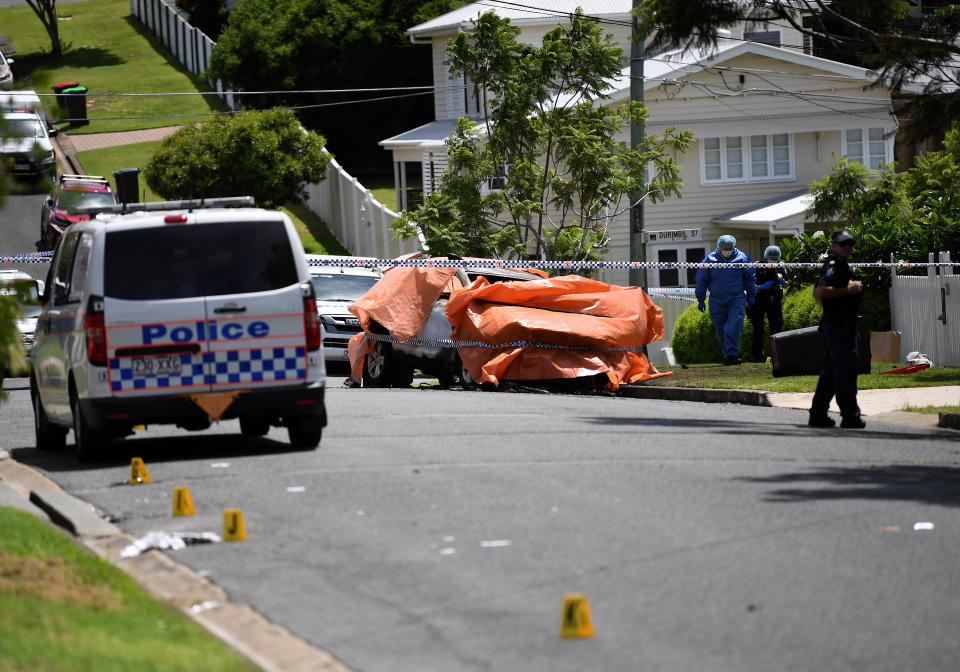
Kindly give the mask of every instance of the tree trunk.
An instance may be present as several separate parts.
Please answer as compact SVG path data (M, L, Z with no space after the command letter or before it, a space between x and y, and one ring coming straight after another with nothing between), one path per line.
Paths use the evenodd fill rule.
M51 55L58 58L62 56L62 46L59 33L56 10L56 0L25 0L38 17L45 28L51 42Z

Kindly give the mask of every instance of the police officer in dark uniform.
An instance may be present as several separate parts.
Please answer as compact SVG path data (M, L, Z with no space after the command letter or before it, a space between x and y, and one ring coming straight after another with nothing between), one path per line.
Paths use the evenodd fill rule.
M747 312L752 324L752 352L753 362L764 362L763 334L765 318L769 323L769 332L771 336L781 331L784 322L782 308L783 288L788 282L786 269L780 262L781 251L779 247L772 245L764 250L764 261L775 265L766 267L760 266L756 269L756 284L757 290L755 303Z
M810 410L809 425L816 427L834 427L836 422L827 415L831 399L835 396L841 412L841 428L865 428L856 399L857 393L858 344L857 327L859 310L862 299L862 283L855 279L847 261L853 250L855 238L849 229L845 228L832 233L831 248L814 289L814 297L823 308L823 316L820 326L825 352L822 368Z

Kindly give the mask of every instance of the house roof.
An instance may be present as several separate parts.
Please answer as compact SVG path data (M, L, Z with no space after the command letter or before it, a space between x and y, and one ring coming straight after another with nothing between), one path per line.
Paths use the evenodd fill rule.
M407 32L412 41L428 40L434 35L451 33L472 28L471 20L488 11L493 10L502 18L509 18L514 25L555 25L580 7L585 15L611 20L627 22L631 22L630 11L632 6L630 0L524 0L520 2L505 0L484 0L471 3L411 28Z
M807 211L812 203L812 196L807 189L782 195L772 199L754 204L745 208L714 217L711 223L734 228L767 230L771 232L786 233L802 232L804 223L807 219Z
M406 147L416 147L426 149L430 149L434 147L442 148L445 141L456 127L458 119L445 119L433 121L378 142L386 149L402 149Z

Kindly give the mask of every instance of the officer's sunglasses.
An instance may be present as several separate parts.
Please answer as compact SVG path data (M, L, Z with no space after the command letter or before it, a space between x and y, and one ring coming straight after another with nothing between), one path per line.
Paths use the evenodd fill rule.
M854 247L854 242L856 241L844 241L842 242L838 242L837 244L842 247Z

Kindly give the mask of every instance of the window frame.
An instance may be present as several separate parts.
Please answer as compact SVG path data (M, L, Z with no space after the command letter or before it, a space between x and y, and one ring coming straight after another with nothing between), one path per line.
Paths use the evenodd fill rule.
M870 138L870 131L875 130L879 130L882 136L887 136L884 127L880 126L871 126L867 127L854 127L844 129L841 133L841 153L851 161L855 161L865 166L870 169L876 170L880 168L871 165L873 156L870 152L870 146L873 141ZM858 130L863 134L860 143L863 147L863 153L859 158L851 156L849 152L849 145L852 144L848 139L848 132ZM882 141L884 145L884 155L882 165L887 165L893 161L893 146L894 136L882 137ZM867 162L863 161L866 157Z
M716 136L701 138L699 143L700 151L700 170L701 186L710 186L732 184L763 183L785 181L795 181L796 165L794 133L775 133L773 134L756 134L741 136ZM767 166L765 176L753 176L753 162L754 138L765 137L764 160ZM786 147L788 152L789 172L783 175L775 174L777 161L775 157L775 151L783 146L774 145L775 136L785 136L787 140ZM708 167L706 152L720 152L720 166L721 178L707 178ZM740 167L741 177L729 177L728 171L731 165ZM740 155L740 160L731 164L727 153L737 151ZM718 141L719 149L707 149L707 141ZM730 146L732 140L739 140L739 148ZM711 166L718 165L711 162Z
M696 284L692 277L696 272L696 268L670 269L654 268L654 286L662 288L694 288ZM711 252L710 245L706 240L671 243L652 245L650 251L653 258L658 262L660 261L660 251L673 250L677 251L677 261L685 263L690 261L687 257L687 251L694 249L702 248L702 252L693 263L699 263L705 256ZM676 270L678 274L679 285L663 285L660 273L665 270Z

